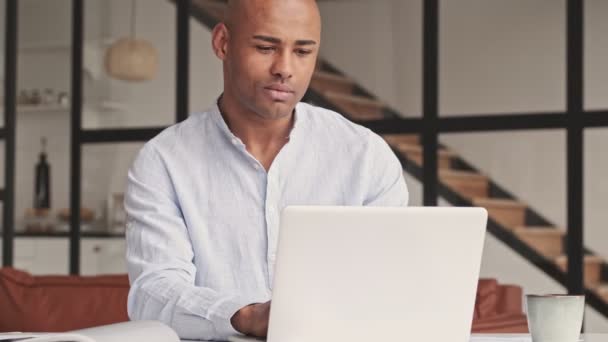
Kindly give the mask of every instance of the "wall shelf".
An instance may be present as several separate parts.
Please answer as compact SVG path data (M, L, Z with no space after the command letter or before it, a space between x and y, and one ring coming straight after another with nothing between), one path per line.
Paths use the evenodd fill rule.
M128 107L127 104L118 101L108 100L103 100L99 105L97 108L102 111L108 111L106 112L115 111L124 112L128 111Z
M83 47L83 66L84 74L95 80L101 78L104 73L103 68L105 52L106 48L118 39L117 37L109 37L100 39L91 39L84 42ZM18 53L21 54L35 55L37 54L42 55L50 53L57 53L69 55L72 49L71 43L66 41L50 41L46 42L26 42L19 44Z
M58 41L32 42L24 42L19 45L18 49L19 53L29 53L52 52L69 52L71 49L71 43L67 41L62 41L56 40ZM118 39L115 37L108 37L101 39L93 40L89 40L85 41L85 46L108 46Z
M17 105L17 113L31 114L46 113L69 113L70 109L70 106L68 106L57 104L43 105ZM82 109L89 109L98 110L101 112L120 112L128 110L128 106L124 103L118 101L108 100L102 100L98 105L94 106L89 106L85 104ZM4 111L4 108L0 107L0 110Z
M44 232L38 233L30 232L19 231L15 232L15 238L69 238L70 234L69 232ZM124 233L115 233L100 231L81 231L80 234L82 238L101 238L118 239L122 239L125 237Z
M62 105L58 104L54 104L44 105L17 105L17 113L33 113L56 112L65 112L69 111L69 106Z

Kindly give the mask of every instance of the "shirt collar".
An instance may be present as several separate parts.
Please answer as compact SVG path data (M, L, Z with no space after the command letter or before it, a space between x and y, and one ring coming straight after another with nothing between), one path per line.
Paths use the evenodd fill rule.
M302 104L303 103L298 103L294 110L294 124L287 138L291 141L297 136L299 136L303 128L305 119L305 112L306 110ZM214 121L221 131L230 139L240 139L233 134L226 123L223 117L219 108L219 103L221 96L219 96L214 105L210 110Z

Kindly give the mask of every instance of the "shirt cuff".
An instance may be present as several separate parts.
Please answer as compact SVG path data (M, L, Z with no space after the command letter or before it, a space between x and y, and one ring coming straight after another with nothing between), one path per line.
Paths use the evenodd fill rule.
M212 323L216 331L216 335L228 337L234 335L243 335L243 334L235 330L230 321L233 315L242 308L251 304L264 303L268 301L268 299L262 298L248 299L241 297L230 297L215 304L209 311L209 319Z

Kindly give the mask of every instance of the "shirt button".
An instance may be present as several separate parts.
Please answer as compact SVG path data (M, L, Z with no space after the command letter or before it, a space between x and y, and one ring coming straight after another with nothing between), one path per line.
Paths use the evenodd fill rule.
M259 170L259 168L260 168L258 164L253 164L254 169Z
M238 140L236 138L232 138L232 142L235 146L236 145L238 144Z

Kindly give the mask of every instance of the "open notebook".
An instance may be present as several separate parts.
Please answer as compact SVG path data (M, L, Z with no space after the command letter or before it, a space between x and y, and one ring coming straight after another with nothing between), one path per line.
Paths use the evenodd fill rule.
M116 342L120 341L139 342L179 342L180 340L176 333L172 329L160 322L154 321L133 321L102 326L70 332L62 333L0 333L0 341L5 342L11 341L28 342Z

